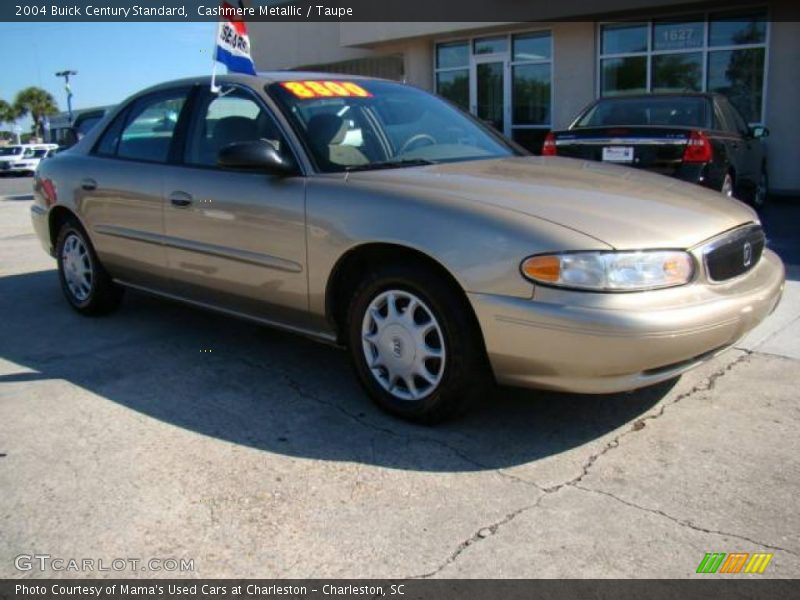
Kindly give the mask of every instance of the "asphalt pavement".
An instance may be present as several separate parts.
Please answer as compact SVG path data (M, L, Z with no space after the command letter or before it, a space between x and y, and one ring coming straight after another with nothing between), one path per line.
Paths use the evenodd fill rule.
M787 260L789 279L782 304L766 322L734 348L678 380L630 394L586 396L500 388L468 417L433 429L411 425L386 416L370 404L357 385L342 351L291 335L130 292L119 312L106 318L86 319L73 312L62 298L52 260L41 250L28 222L30 178L0 180L0 577L155 576L228 577L710 577L694 573L706 552L774 554L764 574L727 577L800 577L800 404L800 201L775 202L763 215L771 244ZM120 558L145 560L121 571L60 571L18 558L35 554L110 562ZM191 561L191 571L165 570L149 559Z

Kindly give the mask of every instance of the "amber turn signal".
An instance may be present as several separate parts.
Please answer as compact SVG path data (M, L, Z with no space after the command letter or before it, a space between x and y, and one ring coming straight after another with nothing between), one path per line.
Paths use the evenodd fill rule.
M526 259L522 264L522 268L523 274L527 277L538 281L549 282L558 282L561 273L561 261L559 256L544 256L536 256Z

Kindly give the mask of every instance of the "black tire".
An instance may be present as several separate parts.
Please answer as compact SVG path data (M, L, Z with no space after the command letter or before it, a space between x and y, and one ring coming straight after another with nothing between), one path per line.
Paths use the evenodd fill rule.
M417 423L434 424L463 413L486 391L492 380L482 338L474 316L462 292L436 272L424 266L386 265L368 272L355 290L347 312L347 341L353 367L362 386L377 405L391 414ZM423 303L420 309L424 315L432 314L443 339L444 355L438 383L423 391L418 399L400 399L384 387L368 364L362 334L366 311L382 294L394 290L410 293Z
M56 255L58 266L60 284L67 300L74 309L83 315L92 316L106 315L115 310L120 304L123 294L123 288L115 284L100 262L88 237L82 227L75 220L68 220L62 226L58 234L56 244ZM68 282L69 276L67 272L72 266L70 260L65 257L65 246L74 244L76 239L84 248L82 264L90 271L90 277L84 280L89 283L78 292Z

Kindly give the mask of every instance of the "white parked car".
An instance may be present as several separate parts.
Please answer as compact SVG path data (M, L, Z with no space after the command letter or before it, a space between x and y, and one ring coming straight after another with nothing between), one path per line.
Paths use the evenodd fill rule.
M20 145L0 148L0 173L33 175L40 161L45 158L52 155L58 147L56 144L31 144L27 145Z

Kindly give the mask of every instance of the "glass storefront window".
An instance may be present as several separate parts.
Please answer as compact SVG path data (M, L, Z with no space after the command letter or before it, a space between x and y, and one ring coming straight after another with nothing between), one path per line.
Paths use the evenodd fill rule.
M647 37L648 37L648 24L613 24L613 25L602 25L602 38L601 52L604 54L615 54L641 52L647 51L648 47Z
M552 125L553 52L551 31L544 30L479 37L460 41L437 44L435 48L435 92L463 108L471 111L479 118L490 123L499 131L518 141L537 154L541 148L541 141Z
M704 23L701 21L684 21L680 22L658 22L653 24L653 51L670 51L702 48L704 44Z
M654 55L652 59L652 92L683 92L687 91L698 92L702 90L703 82L703 56L701 52L695 53L682 53Z
M500 37L482 38L474 40L474 54L493 54L504 53L508 51L508 41L506 36L502 36Z
M436 75L436 89L438 94L454 103L465 110L469 110L469 73L468 69L460 69L438 72Z
M768 28L766 9L751 9L747 11L716 12L671 19L656 20L646 23L616 23L599 25L600 51L598 58L600 96L660 92L705 91L723 93L738 108L751 124L762 123Z
M717 15L712 15L709 26L709 46L727 46L747 44L761 44L766 42L766 15L764 11L752 13L740 13L729 16Z
M467 67L469 64L469 45L465 42L455 42L457 43L438 44L436 50L436 65L438 69L461 67Z
M765 48L751 48L748 49L713 51L709 53L707 90L714 92L718 92L727 96L729 100L741 113L748 122L752 123L761 121L763 94Z
M543 64L528 64L516 65L512 68L513 86L513 121L515 125L548 125L551 121L551 66L548 62Z
M513 39L513 44L512 61L542 61L551 59L551 34L548 32L539 32L530 34L515 35Z
M601 93L606 96L637 93L643 93L647 91L647 57L643 56L628 57L607 59L601 61Z

